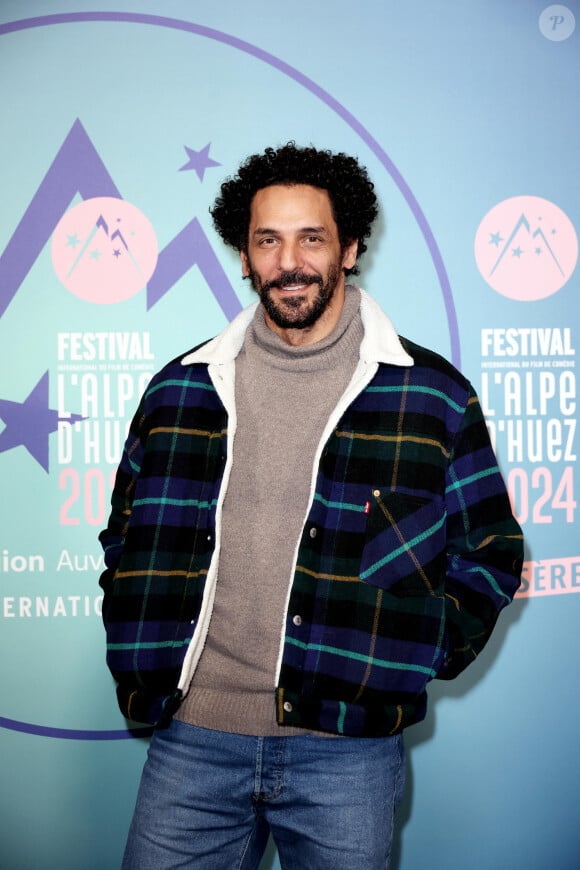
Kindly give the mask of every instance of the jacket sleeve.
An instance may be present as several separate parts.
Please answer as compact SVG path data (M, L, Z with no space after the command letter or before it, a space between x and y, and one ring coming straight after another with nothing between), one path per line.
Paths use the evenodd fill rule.
M117 471L111 501L111 511L107 526L98 537L104 551L105 569L98 581L105 594L103 605L103 617L105 618L109 594L112 588L114 576L122 556L125 537L130 520L135 488L140 471L143 452L144 431L143 399L131 423L120 462Z
M447 523L447 571L445 589L446 627L446 653L444 665L437 677L444 679L454 678L475 659L488 640L501 610L511 602L519 586L523 559L523 534L513 515L505 486L493 450L479 401L474 391L470 387L469 398L448 464L446 485Z

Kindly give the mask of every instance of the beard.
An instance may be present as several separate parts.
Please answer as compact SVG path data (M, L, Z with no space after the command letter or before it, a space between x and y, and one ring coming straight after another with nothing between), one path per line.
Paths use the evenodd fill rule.
M325 281L321 274L307 274L297 270L282 273L277 279L263 283L250 264L250 271L248 276L266 312L275 325L284 329L306 329L315 324L328 307L333 297L342 273L338 264L331 264ZM318 285L318 292L312 300L308 301L306 293L274 301L270 290L298 284Z

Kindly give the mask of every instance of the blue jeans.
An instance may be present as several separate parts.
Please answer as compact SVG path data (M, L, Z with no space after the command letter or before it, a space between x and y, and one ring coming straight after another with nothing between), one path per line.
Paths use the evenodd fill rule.
M283 870L384 870L388 867L395 811L401 800L405 776L404 748L401 735L384 738L330 738L307 735L256 737L207 730L174 720L168 728L154 732L141 782L123 864L124 870L168 870L172 868L195 868L199 870L256 870L265 849L270 832L276 845Z

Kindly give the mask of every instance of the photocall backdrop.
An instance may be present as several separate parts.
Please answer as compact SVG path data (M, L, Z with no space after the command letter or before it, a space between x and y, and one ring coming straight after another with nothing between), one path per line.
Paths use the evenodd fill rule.
M554 5L530 0L321 1L294 8L256 2L128 2L3 0L0 4L0 102L2 106L0 248L0 621L1 866L11 870L100 870L118 867L147 745L147 733L121 718L105 663L98 580L103 562L96 535L106 522L111 483L129 421L149 377L168 360L219 331L251 298L235 254L223 248L207 212L221 182L247 154L291 140L355 154L367 166L381 200L382 219L362 266L361 284L384 306L401 333L437 350L461 368L478 389L515 510L527 537L524 581L516 603L502 615L496 634L478 661L453 684L433 684L428 719L408 731L409 781L397 836L395 864L399 870L515 868L571 870L580 866L578 724L580 720L577 351L580 344L578 299L580 11L577 1ZM271 850L262 866L280 867Z

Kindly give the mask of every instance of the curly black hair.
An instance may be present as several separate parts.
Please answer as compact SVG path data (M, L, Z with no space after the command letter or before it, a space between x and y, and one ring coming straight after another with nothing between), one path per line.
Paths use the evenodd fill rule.
M342 153L335 154L328 150L319 150L313 147L299 147L292 141L277 149L267 147L262 154L253 154L240 167L236 177L227 179L221 186L220 193L210 211L216 228L225 243L240 251L247 251L251 203L258 190L277 184L303 184L313 186L328 191L340 242L343 248L354 240L358 240L358 258L367 250L365 240L371 235L371 226L378 213L378 205L373 183L369 179L367 171L355 158ZM345 270L346 274L358 274L357 265Z

